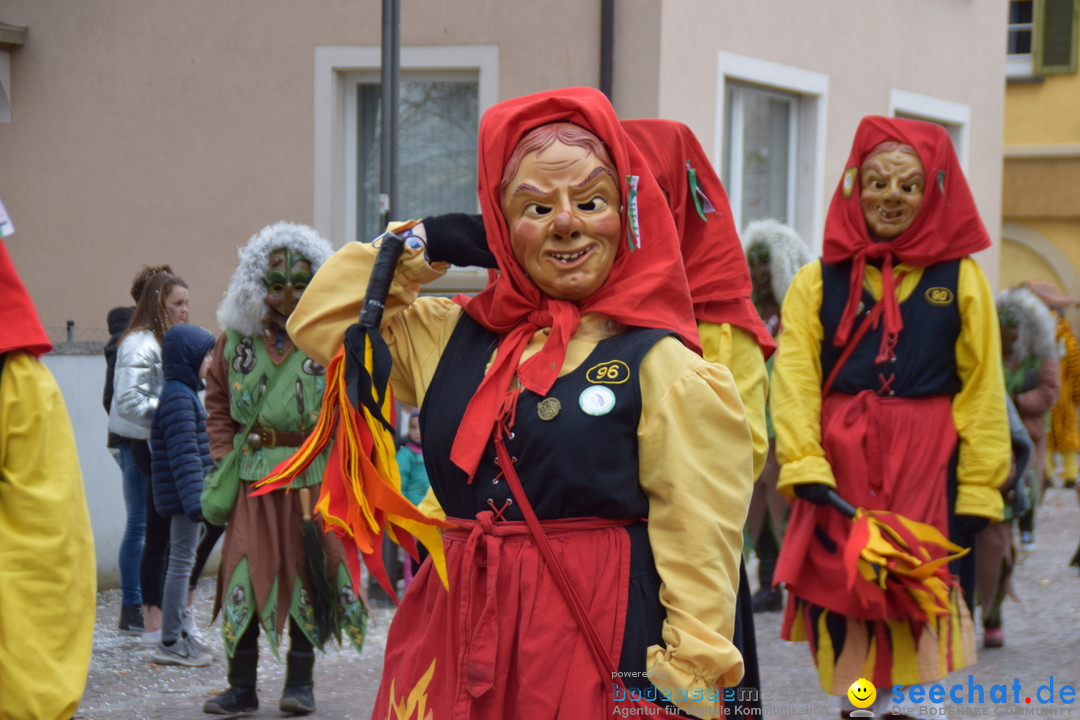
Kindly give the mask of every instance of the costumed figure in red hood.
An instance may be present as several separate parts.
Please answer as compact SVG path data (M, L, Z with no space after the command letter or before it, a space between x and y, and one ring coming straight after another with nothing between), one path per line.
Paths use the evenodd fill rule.
M507 718L527 707L531 717L599 717L637 704L712 717L722 712L720 687L735 685L742 675L742 660L732 641L742 526L752 481L751 435L731 372L700 357L693 306L670 212L644 158L627 136L607 99L595 89L571 88L507 100L485 112L479 136L479 194L488 249L498 268L485 290L473 298L418 297L420 285L440 277L450 265L478 265L474 246L416 232L409 238L387 301L381 329L394 360L390 380L398 400L419 407L424 454L434 494L455 528L443 533L449 589L426 560L410 587L388 636L382 684L372 717ZM291 335L314 358L330 361L356 317L376 252L368 243L352 243L327 261L288 322Z
M75 714L84 691L91 658L96 609L96 567L93 535L73 430L62 395L53 376L39 358L53 348L4 244L0 241L0 718L67 719Z
M726 366L732 374L745 408L753 442L755 479L762 474L769 446L766 416L767 382L766 362L776 349L775 341L756 311L752 298L752 282L725 189L695 134L685 123L663 119L631 119L621 123L644 156L668 202L680 240L680 246L705 359ZM760 674L757 659L752 597L744 563L740 563L740 579L736 611L735 643L744 659L744 676L732 698L742 708L728 707L731 712L761 713Z
M323 453L286 488L253 497L250 488L300 447L319 420L323 402L326 369L296 348L284 325L313 277L331 252L330 243L308 226L279 222L260 230L240 251L240 262L216 314L223 331L214 348L206 382L207 431L217 471L238 472L241 486L226 527L214 611L221 614L224 645L229 661L228 690L206 701L203 712L222 715L255 711L259 705L256 693L258 635L263 631L275 657L287 624L290 642L287 657L286 684L278 706L284 713L307 714L315 710L313 691L314 648L343 633L359 652L364 637L367 612L351 579L343 545L337 535L319 533L327 573L322 583L310 573L302 525L318 496L327 459Z
M783 303L783 323L770 395L781 471L779 489L795 499L774 579L789 589L783 638L809 641L824 691L840 696L861 676L879 687L932 682L974 661L973 629L968 606L954 582L946 615L899 608L907 596L888 601L838 589L844 578L860 587L844 562L844 548L853 523L826 501L829 488L858 508L890 511L931 526L966 547L975 531L1002 514L1001 484L1009 467L1009 436L994 298L983 272L969 254L991 246L946 131L935 124L905 119L866 116L859 125L848 162L828 212L821 261L806 265L796 276Z

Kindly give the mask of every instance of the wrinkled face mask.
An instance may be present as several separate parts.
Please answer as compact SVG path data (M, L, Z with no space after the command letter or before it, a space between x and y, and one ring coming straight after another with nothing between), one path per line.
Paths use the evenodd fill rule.
M526 155L503 195L502 209L509 228L511 248L517 261L541 291L553 298L574 301L583 300L597 291L608 277L616 257L621 227L619 188L614 171L583 147L568 145L558 141L541 151Z
M908 229L914 221L923 203L925 180L922 164L918 156L901 149L872 154L863 164L861 171L861 205L870 235L879 240L892 240Z
M284 329L287 320L313 276L311 262L302 255L288 248L281 248L270 253L268 270L263 279L266 290L264 300L268 310L266 317L267 324Z

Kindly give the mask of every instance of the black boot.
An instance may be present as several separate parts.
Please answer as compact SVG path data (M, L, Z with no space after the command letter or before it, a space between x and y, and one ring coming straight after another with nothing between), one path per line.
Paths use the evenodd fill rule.
M759 561L758 569L759 583L759 590L751 596L753 613L778 611L782 609L783 603L783 597L781 589L773 588L773 576L779 553L779 547L772 529L772 518L766 515L766 523L755 543L755 546Z
M249 649L238 649L234 657L229 659L228 679L230 686L226 691L207 700L203 707L204 713L226 715L257 711L259 706L256 690L257 664L258 651Z
M279 705L280 711L297 715L305 715L315 711L315 703L313 695L313 668L315 657L313 652L307 652L291 650L287 657L287 667L286 686L283 691Z
M782 591L778 588L761 587L752 597L752 609L754 613L765 612L772 612L781 610L783 606L783 598Z
M204 703L203 712L208 714L229 715L254 712L258 710L259 705L256 691L254 686L241 686L231 685L227 690L209 699Z
M119 623L119 630L128 634L135 635L141 635L144 629L144 621L141 605L136 604L122 607Z

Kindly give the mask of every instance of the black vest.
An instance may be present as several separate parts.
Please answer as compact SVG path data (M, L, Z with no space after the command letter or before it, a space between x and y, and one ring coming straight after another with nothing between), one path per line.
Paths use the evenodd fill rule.
M669 331L645 329L631 329L600 342L583 364L569 374L558 378L545 398L525 389L520 394L512 436L506 443L524 488L539 519L593 516L612 518L647 517L649 504L639 485L637 435L641 409L639 365L646 352ZM522 520L519 510L507 501L513 496L495 461L494 446L489 441L472 482L450 461L450 450L464 411L483 378L484 370L498 342L498 337L463 313L438 364L420 414L425 462L434 493L448 516L470 518L485 510L504 510L506 520Z
M867 389L881 392L883 386L889 387L893 395L901 397L924 397L956 394L962 388L956 369L955 344L960 332L961 320L957 299L960 260L955 260L926 267L916 288L900 306L903 325L895 349L895 360L880 364L875 364L884 324L882 319L875 328L869 329L838 373L831 391L851 395ZM847 300L851 265L850 260L838 263L822 263L823 294L820 315L824 331L821 355L823 382L828 377L844 349L832 344ZM876 301L864 287L861 306L853 325L852 336Z

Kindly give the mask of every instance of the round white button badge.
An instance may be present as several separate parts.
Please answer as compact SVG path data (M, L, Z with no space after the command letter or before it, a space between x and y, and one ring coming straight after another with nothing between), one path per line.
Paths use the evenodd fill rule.
M594 385L587 388L582 392L579 398L579 404L582 410L586 413L593 416L601 416L607 414L614 408L616 400L614 393L611 389L605 386Z

